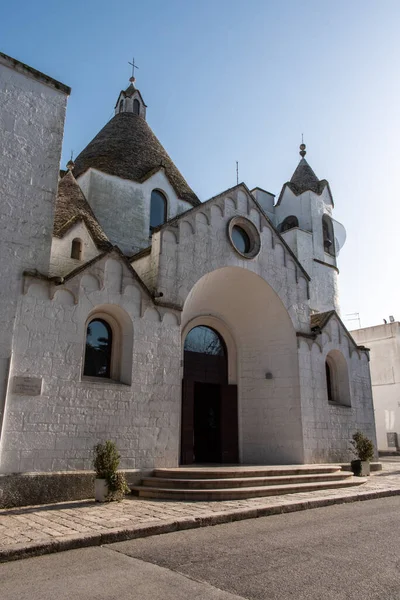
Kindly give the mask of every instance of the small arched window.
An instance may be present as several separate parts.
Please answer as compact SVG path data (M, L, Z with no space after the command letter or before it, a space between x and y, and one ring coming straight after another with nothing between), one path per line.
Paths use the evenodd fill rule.
M152 230L165 222L167 217L167 201L165 197L161 192L157 190L153 190L151 194L150 211L150 233Z
M325 376L328 402L345 406L351 406L349 376L347 363L343 354L338 350L332 350L327 355L325 363Z
M86 334L85 357L83 375L93 377L110 378L111 372L111 365L113 337L112 330L109 324L104 319L95 318L88 323Z
M119 112L121 113L123 110L123 101L122 98L119 104Z
M139 115L140 113L140 104L138 100L139 99L134 99L133 104L133 112L135 115Z
M322 220L323 237L323 241L324 251L335 257L335 250L334 235L333 226L331 218L327 215L323 215Z
M82 260L83 249L83 245L81 240L77 238L72 241L71 250L71 258L77 260Z
M297 217L292 215L285 218L283 222L281 223L280 228L280 232L282 233L291 229L299 226L299 223Z

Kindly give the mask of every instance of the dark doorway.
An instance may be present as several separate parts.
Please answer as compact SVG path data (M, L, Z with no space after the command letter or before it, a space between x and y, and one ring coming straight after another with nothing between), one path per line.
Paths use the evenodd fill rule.
M219 463L221 460L221 425L220 421L221 413L220 385L196 382L194 386L194 426L193 445L194 461L197 463Z
M200 326L191 330L185 340L184 357L184 377L182 390L181 453L181 464L228 463L238 463L238 426L237 403L237 385L228 385L228 367L226 346L220 335L209 327Z

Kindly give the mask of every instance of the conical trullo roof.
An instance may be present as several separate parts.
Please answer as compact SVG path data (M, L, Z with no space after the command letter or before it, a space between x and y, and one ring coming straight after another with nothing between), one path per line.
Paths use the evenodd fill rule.
M194 206L199 204L200 202L172 161L148 125L144 118L131 112L121 112L113 117L80 154L75 160L74 176L77 178L91 167L112 175L138 182L144 181L159 169L163 167L168 178L179 198L188 202Z
M320 181L308 163L305 158L302 158L299 163L291 178L290 183L295 186L299 194L305 191L309 190L313 191L318 194L320 193Z

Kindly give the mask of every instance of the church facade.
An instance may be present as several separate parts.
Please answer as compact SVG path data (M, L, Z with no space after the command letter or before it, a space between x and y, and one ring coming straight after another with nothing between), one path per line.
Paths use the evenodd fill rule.
M24 145L29 149L21 155L21 138L15 135L3 140L20 158L15 169L8 168L8 187L1 205L2 224L15 214L14 233L6 244L14 244L11 265L2 260L1 269L10 271L16 283L3 291L5 305L14 307L5 321L12 324L1 358L5 360L0 455L0 473L90 470L94 443L115 439L121 454L123 468L147 471L154 468L196 464L288 464L338 462L350 460L349 440L357 428L376 441L367 348L357 345L339 317L337 253L343 230L333 219L333 198L328 181L318 179L306 160L304 144L300 148L301 160L277 199L262 188L249 189L243 182L201 203L147 124L145 102L134 81L117 97L115 115L57 179L67 90L56 86L52 80L35 80L25 66L2 55L2 92L6 98L14 93L12 106L3 105L4 119L13 112L15 124L22 117L25 94L14 92L29 87L30 107L41 99L30 118L49 124L53 137L41 136L43 149L32 136ZM17 196L23 177L35 179L41 167L49 181L44 199L40 195L43 185ZM17 229L32 217L39 225L28 227L23 241ZM54 145L50 153L45 141ZM28 210L34 200L35 211Z

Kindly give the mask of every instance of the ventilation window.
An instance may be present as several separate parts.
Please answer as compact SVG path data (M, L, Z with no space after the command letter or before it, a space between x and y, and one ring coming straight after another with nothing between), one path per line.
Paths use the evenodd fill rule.
M136 99L134 99L133 104L133 113L136 115L140 115L140 104L138 100Z
M283 233L289 230L300 226L297 217L295 216L289 216L284 219L280 226L280 232Z
M119 104L119 112L121 113L123 110L123 100L121 100Z
M328 215L323 215L322 220L323 237L323 241L324 251L335 257L335 251L334 234L332 221Z
M79 239L75 239L72 241L71 252L71 258L75 260L82 260L83 250L83 245L81 240Z

